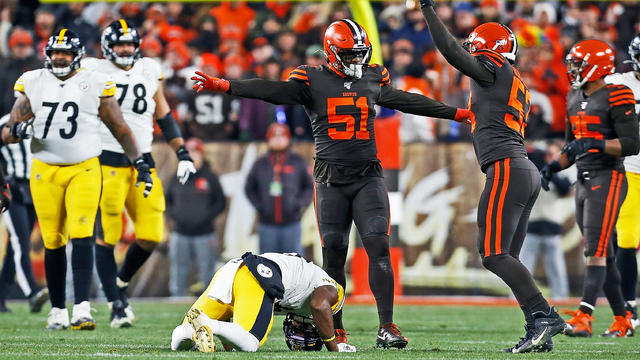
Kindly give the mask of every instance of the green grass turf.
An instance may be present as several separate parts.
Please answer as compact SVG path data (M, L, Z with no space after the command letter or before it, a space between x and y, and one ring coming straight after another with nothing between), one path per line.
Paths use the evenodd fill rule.
M448 307L426 306L396 306L395 320L403 332L410 340L406 350L380 350L374 348L377 325L375 306L345 305L345 324L350 335L350 342L358 347L358 354L331 354L324 351L317 353L290 353L286 347L281 330L282 317L275 317L274 327L265 345L255 354L227 353L203 354L192 352L170 352L169 347L171 332L181 320L189 304L171 304L159 302L132 302L138 319L134 327L129 329L111 329L108 324L109 313L104 303L93 303L97 311L94 315L99 327L94 331L45 331L46 312L30 315L26 303L9 303L12 313L0 314L0 359L80 359L131 358L136 359L233 358L273 359L288 358L336 358L344 356L352 358L379 359L489 359L541 358L590 360L597 359L640 359L640 345L637 337L622 339L598 338L576 339L559 335L554 338L555 351L545 354L504 354L499 352L501 348L514 344L522 334L523 319L519 310L514 307ZM601 307L597 309L594 332L600 333L610 325L612 318L609 308Z

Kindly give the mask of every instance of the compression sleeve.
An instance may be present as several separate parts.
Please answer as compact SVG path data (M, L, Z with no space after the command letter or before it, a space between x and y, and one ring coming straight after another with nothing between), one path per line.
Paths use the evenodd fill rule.
M454 119L458 108L449 106L432 99L419 94L411 93L393 88L390 84L381 87L381 92L376 104L389 108L412 114L447 119Z
M464 49L448 31L431 6L422 7L422 12L427 22L430 33L438 49L449 63L464 74L481 84L492 84L494 80L494 76L492 72L487 69L479 60Z
M311 97L309 87L304 82L292 80L288 81L274 81L262 79L249 79L245 80L231 80L230 85L229 94L242 97L260 99L275 104L305 104L309 102Z
M175 138L181 137L181 133L179 128L170 110L166 115L161 118L158 118L156 121L162 132L164 138L168 142Z
M623 156L637 155L640 150L640 139L638 117L632 104L610 107L610 112L618 138L621 144L622 157Z

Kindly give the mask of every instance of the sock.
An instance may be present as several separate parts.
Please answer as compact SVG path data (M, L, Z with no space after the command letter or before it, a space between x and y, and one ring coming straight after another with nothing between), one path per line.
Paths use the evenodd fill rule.
M622 248L618 248L616 254L616 261L621 277L621 287L624 298L627 301L635 301L636 295L636 284L638 280L638 275L636 253L636 249Z
M533 313L540 311L547 313L550 306L541 295L539 290L535 284L531 275L523 264L517 259L507 254L499 254L490 256L483 258L482 262L485 267L499 277L509 286L520 305L524 305Z
M90 293L94 261L93 254L93 237L87 237L83 238L70 239L73 245L71 259L74 289L74 304L79 304L84 301L88 301Z
M61 308L65 308L65 301L66 295L65 290L67 265L66 246L55 249L45 249L45 275L49 291L49 295L52 307Z
M533 329L535 326L535 320L532 314L532 313L528 307L524 305L519 306L523 312L525 319L527 328Z
M586 267L584 279L583 297L579 309L584 313L591 315L595 306L598 294L598 293L604 284L606 275L606 267L590 265Z
M206 323L209 323L213 334L217 335L227 342L233 345L237 350L249 352L253 352L257 351L260 342L255 336L236 323L224 322L212 319Z
M335 248L322 247L323 257L323 268L331 278L332 278L346 290L346 277L344 267L346 262L347 248L333 249ZM342 318L343 311L341 310L333 316L334 324L334 329L344 329ZM325 239L325 244L327 243Z
M389 236L385 234L383 235L377 235L367 236L362 238L363 245L367 253L369 260L369 271L368 275L370 288L375 298L378 312L380 325L388 324L393 322L394 284L394 275L389 252Z
M151 254L151 252L146 250L139 246L137 242L135 242L130 245L121 269L118 276L121 280L128 283L135 274L139 269L144 264Z
M112 247L95 244L95 260L97 272L99 277L106 297L109 302L117 300L119 295L117 286L116 285L117 267L114 256L114 248Z
M625 304L620 285L621 277L618 269L613 258L607 259L606 278L603 289L612 310L615 316L625 316L626 314Z

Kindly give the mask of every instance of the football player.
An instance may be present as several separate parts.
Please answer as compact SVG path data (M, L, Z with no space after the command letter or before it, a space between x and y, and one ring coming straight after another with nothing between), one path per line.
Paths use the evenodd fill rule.
M89 296L93 263L93 244L94 224L102 187L102 175L98 158L101 151L99 130L102 121L111 131L137 169L137 184L144 183L144 187L136 191L148 195L153 185L148 164L139 150L130 128L124 121L115 96L115 84L107 75L80 68L80 60L84 53L84 48L76 34L64 27L50 37L44 49L45 68L26 72L16 82L14 88L19 94L13 106L9 122L2 132L3 143L13 143L32 135L31 148L34 159L31 168L30 187L45 246L45 271L52 308L47 321L47 329L66 329L69 325L69 319L65 304L65 280L67 264L65 247L70 237L73 245L71 264L73 275L75 304L73 308L71 327L76 330L92 330L97 326L90 312Z
M296 318L289 315L285 321L285 334L292 350L301 342L305 350L318 350L318 343L309 344L309 339L293 338L294 328L302 330L304 320L312 316L315 330L326 347L330 351L355 352L356 348L349 344L337 342L334 331L332 315L341 310L344 302L344 291L342 286L337 283L321 268L293 253L267 253L257 256L247 252L240 258L231 260L216 272L207 289L191 307L187 313L182 323L175 328L172 334L171 350L183 350L196 349L202 352L211 352L215 350L213 335L221 337L226 349L254 352L263 345L272 327L274 312L278 314L297 314Z
M621 207L616 225L617 237L616 261L621 277L621 285L627 311L632 311L632 324L635 329L640 323L637 316L636 293L636 286L638 275L636 254L640 239L640 155L626 156L624 163L628 188L627 195ZM633 70L622 74L613 74L605 77L605 83L627 85L633 92L636 104L635 109L636 114L640 114L640 66L640 35L637 35L628 46L628 53L631 59L624 62L631 63Z
M486 182L479 202L477 218L479 231L477 243L484 267L498 276L509 286L521 307L526 320L525 335L516 345L503 351L518 353L534 351L550 351L552 347L551 338L564 329L565 323L541 294L531 275L518 258L525 237L529 216L540 189L540 179L537 168L528 158L524 142L524 132L530 108L529 92L514 65L518 48L516 37L509 28L499 23L485 23L475 28L461 47L436 14L434 0L421 0L422 11L436 46L450 64L471 79L470 96L471 127L473 144L481 169L486 175Z
M568 322L567 336L588 337L592 335L593 312L598 294L602 288L614 313L614 322L601 336L623 337L633 334L633 329L626 311L620 284L620 273L616 265L611 238L620 208L626 196L628 187L623 162L625 156L638 154L640 147L640 138L633 91L625 85L606 84L604 77L614 72L614 50L604 42L599 40L585 40L574 44L566 58L568 76L573 88L568 95L567 102L568 120L565 138L566 143L560 156L541 170L544 181L548 181L554 173L577 163L578 179L576 191L576 220L584 238L586 265L582 300L577 311L567 311L572 317Z
M347 18L331 23L324 34L324 55L327 65L319 66L300 66L291 72L288 81L272 81L261 79L227 80L209 76L201 72L196 72L194 89L223 92L242 97L257 98L276 104L303 104L309 115L314 136L316 157L314 169L315 186L314 199L318 226L323 248L323 267L331 277L344 287L346 283L344 266L346 261L350 228L354 220L369 258L369 284L377 304L380 325L376 341L378 347L404 348L408 341L393 322L394 281L389 252L389 203L381 165L377 155L374 127L375 105L424 116L467 121L469 111L448 106L426 97L396 89L391 85L390 74L385 67L369 63L372 50L366 31L357 23ZM334 319L339 342L347 342L341 311Z
M126 122L130 126L146 162L150 164L154 188L146 197L136 190L136 169L126 156L122 147L107 129L101 128L102 152L99 157L103 175L103 190L100 202L100 210L104 239L97 239L95 247L97 270L111 308L111 327L131 327L135 315L127 301L126 292L129 281L150 256L152 251L163 239L165 201L161 182L156 174L155 165L150 153L153 136L153 119L155 118L166 140L176 153L179 161L177 175L183 185L195 169L163 92L163 77L160 64L151 58L141 57L140 48L141 39L136 29L122 19L112 22L102 33L101 44L104 59L87 58L82 60L83 67L111 76L115 83L117 99ZM126 208L133 223L137 239L129 248L121 268L118 273L114 256L114 246L121 238L123 226L122 212Z

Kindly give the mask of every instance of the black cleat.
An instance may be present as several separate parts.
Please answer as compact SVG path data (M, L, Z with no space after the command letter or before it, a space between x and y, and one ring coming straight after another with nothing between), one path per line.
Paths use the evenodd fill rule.
M376 342L376 347L381 348L397 348L401 349L405 348L408 343L408 339L401 334L395 323L389 323L381 326L378 332Z
M553 342L550 338L542 344L537 346L533 345L532 340L535 333L534 328L531 328L525 325L525 337L521 337L519 342L515 345L513 347L502 349L502 352L509 353L517 353L540 352L549 352L553 350Z
M550 307L548 313L546 313L539 311L532 314L535 320L535 327L531 341L534 346L542 345L554 336L565 331L567 324L557 313L553 307Z
M128 306L129 306L128 299L128 294L127 296L128 289L128 285L122 287L118 286L119 293L119 297L122 303L125 308Z
M42 306L46 303L49 298L49 293L47 288L43 288L36 293L31 295L28 299L29 307L31 313L38 313L42 310Z
M113 328L127 328L132 326L132 322L127 316L125 312L125 308L120 300L116 300L112 303L111 310L111 315L110 326Z
M0 300L0 313L7 313L12 311L10 309L6 307L6 304L4 299Z

